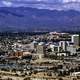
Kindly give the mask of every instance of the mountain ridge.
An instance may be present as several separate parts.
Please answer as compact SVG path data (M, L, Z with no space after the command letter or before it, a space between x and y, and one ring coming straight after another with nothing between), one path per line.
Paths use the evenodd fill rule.
M40 9L33 8L27 7L14 7L16 8L12 7L0 7L0 31L63 31L63 30L67 31L71 30L72 31L80 31L80 13L79 11L71 10L65 10L67 11L63 10L60 11L56 10Z

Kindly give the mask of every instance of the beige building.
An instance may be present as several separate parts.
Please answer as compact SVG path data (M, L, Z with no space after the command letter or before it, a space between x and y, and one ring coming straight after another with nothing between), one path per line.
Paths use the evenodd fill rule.
M44 57L45 51L46 53L46 48L44 44L40 43L41 44L38 44L36 49L37 53L38 54L40 59L43 57Z

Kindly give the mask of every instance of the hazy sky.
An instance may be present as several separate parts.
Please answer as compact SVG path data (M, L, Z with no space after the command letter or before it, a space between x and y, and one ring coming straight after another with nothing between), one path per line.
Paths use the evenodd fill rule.
M33 6L38 5L41 6L39 5L43 6L52 4L52 5L57 4L69 2L80 2L80 0L0 0L0 6L5 6L9 7L14 6L20 6L31 5ZM32 5L33 3L35 5ZM43 4L44 4L45 5L43 5Z
M0 4L1 8L3 6L9 7L16 6L16 7L21 6L31 7L35 8L44 9L53 9L51 10L55 9L58 9L59 10L68 8L73 9L74 8L80 10L80 5L80 0L0 0ZM73 2L79 3L78 5L72 5L74 4L70 5L67 5L66 7L65 3L70 3L68 2L72 2L75 3Z

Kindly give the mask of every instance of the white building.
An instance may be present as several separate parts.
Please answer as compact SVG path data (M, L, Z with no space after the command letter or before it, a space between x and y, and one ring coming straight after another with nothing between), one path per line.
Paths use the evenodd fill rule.
M61 47L56 45L51 44L50 46L51 50L55 53L56 52L60 52L61 51Z
M76 48L76 46L72 45L71 45L67 47L67 51L71 52L70 53L70 55L73 55L77 53Z
M64 50L62 51L66 51L67 45L68 47L68 42L66 41L60 41L59 44L59 46Z
M76 35L71 35L71 42L73 42L75 46L79 46L79 35L75 34Z

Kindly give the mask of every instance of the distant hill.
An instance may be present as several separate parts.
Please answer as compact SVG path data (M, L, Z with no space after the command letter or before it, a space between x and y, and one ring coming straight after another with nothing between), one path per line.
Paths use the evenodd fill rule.
M20 31L56 31L54 30L59 31L80 31L80 13L79 11L71 10L65 10L67 11L61 10L63 11L54 10L40 9L25 7L15 7L17 8L9 7L0 7L0 31L15 31L13 32Z

